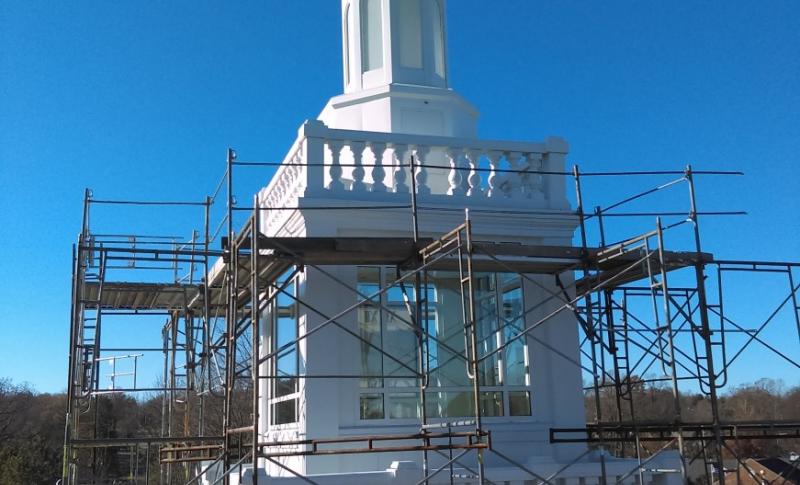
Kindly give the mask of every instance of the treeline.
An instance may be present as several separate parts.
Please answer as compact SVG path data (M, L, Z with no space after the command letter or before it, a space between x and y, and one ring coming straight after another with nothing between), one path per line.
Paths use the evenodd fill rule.
M54 484L61 476L66 403L65 394L37 393L26 385L14 384L10 379L0 379L0 484ZM162 415L165 411L165 404L161 394L154 394L139 400L120 394L98 395L94 405L81 409L80 438L118 438L162 435ZM724 421L800 420L800 387L784 389L778 381L763 380L730 390L720 398L720 411ZM599 397L601 421L631 420L631 404L636 422L663 422L674 414L673 396L668 386L648 384L633 378L628 398L621 401L622 414L618 412L616 393L613 388L604 388ZM127 448L101 448L93 452L83 451L80 460L86 467L81 470L81 476L97 476L97 483L138 483L143 483L146 456L144 446L134 450ZM200 400L197 396L178 393L166 409L172 416L172 435L181 435L186 431L195 436L199 431ZM800 450L799 440L740 440L732 447L740 457L781 455ZM709 400L700 394L686 394L681 396L682 417L684 421L707 422L712 418ZM204 401L204 436L221 435L222 399L208 396ZM246 425L250 416L250 390L238 388L233 410L232 427ZM151 450L150 483L158 483L160 477L157 450ZM594 421L597 415L595 396L589 392L586 396L587 421ZM175 478L185 478L186 469L176 466L170 471ZM616 453L630 454L629 447L610 450Z
M0 379L0 484L36 484L55 483L61 473L66 401L64 394L37 394L27 385L15 385L8 379Z
M627 388L623 388L622 398L618 400L616 388L612 387L603 387L600 393L599 406L600 419L598 421L598 407L594 392L590 391L584 395L588 422L611 422L664 423L670 421L675 415L675 401L669 383L646 383L641 379L633 377ZM737 422L800 421L800 385L786 389L780 380L762 379L756 382L732 388L718 397L718 406L721 422ZM800 440L752 440L741 439L728 444L738 457L756 457L779 456L800 450ZM679 398L682 422L710 423L712 419L711 401L702 393L682 393ZM614 450L617 454L624 453L624 446L616 446ZM732 458L731 453L726 451L726 458ZM696 443L686 448L698 448ZM701 449L688 449L697 453Z
M15 384L9 379L0 378L0 485L55 484L62 474L66 408L66 394L37 393L26 384ZM110 393L80 404L77 436L82 439L109 438L157 437L170 432L174 436L199 435L200 397L195 394L175 393L172 400L164 401L163 394L155 393L138 400L124 394ZM148 459L146 445L136 447L106 447L79 451L80 477L95 477L94 483L103 484L143 483ZM223 399L210 396L203 400L203 436L220 436L222 431ZM243 426L251 415L250 390L245 387L237 390L232 408L232 426ZM154 446L149 453L149 483L159 483L168 469L161 470L158 464L158 451ZM182 483L187 471L184 467L174 466L168 471L174 478L173 483ZM171 428L163 423L164 412L171 415Z

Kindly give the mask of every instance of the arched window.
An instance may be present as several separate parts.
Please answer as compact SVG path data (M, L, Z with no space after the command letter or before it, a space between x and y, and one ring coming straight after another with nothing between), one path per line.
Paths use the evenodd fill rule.
M383 66L382 23L381 0L361 0L361 46L362 68L364 72L380 68Z
M434 26L434 33L433 37L434 47L434 53L435 73L444 79L446 75L445 70L445 50L444 33L443 12L441 6L441 2L438 0L434 0Z
M343 52L344 59L345 81L345 85L350 85L350 4L348 4L345 10L343 30L344 36L344 54Z

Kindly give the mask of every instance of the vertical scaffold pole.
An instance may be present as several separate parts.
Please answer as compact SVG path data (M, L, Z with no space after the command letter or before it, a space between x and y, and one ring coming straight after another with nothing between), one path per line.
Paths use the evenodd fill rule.
M259 362L260 352L259 348L260 338L259 315L260 299L259 276L259 245L260 223L260 211L258 195L255 194L253 201L254 210L250 227L251 239L251 312L252 334L251 368L252 386L252 420L253 424L251 450L253 464L252 485L258 485L259 431Z
M469 320L470 342L471 348L470 357L473 376L473 387L475 414L475 424L478 443L482 441L482 419L479 364L477 328L477 318L475 304L475 290L473 264L474 250L472 240L471 222L468 209L465 209L465 223L464 227L466 243L466 259L468 286L468 302ZM485 471L483 449L477 449L478 457L478 483L482 485L485 483Z
M228 431L231 427L231 414L232 394L234 389L235 371L235 326L237 314L236 301L236 276L238 252L235 242L233 226L233 210L234 200L232 179L233 175L233 162L236 156L235 151L229 147L227 151L227 229L228 229L226 282L227 292L226 317L226 332L225 336L226 348L226 358L224 392L225 401L224 408L223 431L224 442L223 453L223 461L224 485L229 485L230 481L228 472L231 464L230 454L231 450L231 435Z
M587 339L590 343L590 349L593 371L593 386L594 396L595 418L596 422L602 421L602 409L600 401L600 383L598 380L597 357L596 352L596 336L592 311L592 307L591 294L587 291L583 296L586 319L584 330L587 334ZM578 217L581 243L581 251L582 267L585 278L589 281L588 275L589 271L587 239L585 223L583 200L579 168L577 164L573 166L573 174L576 196L576 213ZM576 287L576 298L580 290Z
M161 421L161 437L166 437L168 432L168 424L169 420L168 415L168 371L169 367L168 320L162 328L163 369L162 379L164 386L162 396L162 407L161 412L162 416ZM167 483L166 467L164 464L160 464L159 472L161 476L160 483Z
M426 343L427 339L426 330L423 326L422 311L422 285L420 272L416 271L414 285L415 300L414 319L417 325L418 367L420 374L419 380L420 384L420 417L423 435L427 434L427 406L426 391L428 383ZM413 153L410 157L411 189L412 233L415 249L419 251L419 230L417 200L417 186L415 174L415 156ZM423 450L423 468L424 484L428 484L428 450ZM423 446L427 441L423 436ZM425 292L427 299L427 288Z
M63 455L62 476L62 482L66 485L71 484L71 478L70 473L72 457L71 437L73 428L73 406L75 362L76 356L75 336L76 330L77 283L77 278L80 249L73 246L72 255L73 259L72 286L71 313L68 360L67 409L65 423ZM82 243L82 235L79 235L78 242L79 247Z
M204 252L203 263L203 276L201 280L203 287L203 321L202 350L200 358L201 364L201 372L205 371L206 375L206 380L201 376L201 387L200 392L198 432L200 436L203 436L205 431L205 393L210 391L211 386L210 343L210 292L208 279L209 275L210 215L210 210L213 199L208 195L205 200L204 215L204 239L203 248Z
M78 371L77 360L80 354L77 345L77 341L79 337L79 329L81 306L81 284L84 274L82 264L84 252L84 245L88 244L90 212L90 205L92 194L90 188L85 188L83 202L81 229L78 238L77 247L73 246L73 263L70 335L69 350L67 398L67 407L65 423L65 439L62 472L62 479L65 485L70 485L77 481L77 470L72 463L76 457L71 442L73 434L77 432L78 424L78 414L76 410L76 398L75 385Z
M705 282L705 266L702 260L702 250L697 210L696 196L691 165L686 165L685 176L688 183L690 200L690 219L693 225L696 255L695 268L695 274L697 286L698 306L701 322L700 333L704 343L709 387L709 395L712 413L712 424L716 448L716 466L718 473L718 485L725 485L723 458L723 442L721 432L715 369L714 364L713 348L711 340L712 332L710 328Z
M684 456L685 452L683 434L681 427L682 418L679 386L678 388L677 364L675 354L674 332L672 328L671 303L664 250L663 230L660 217L656 219L657 229L656 227L657 236L659 263L659 268L661 275L661 288L664 312L664 326L666 327L668 348L670 363L671 381L673 398L674 414L673 418L679 428L675 436L677 440L681 463L681 474L685 484L687 480L685 460Z

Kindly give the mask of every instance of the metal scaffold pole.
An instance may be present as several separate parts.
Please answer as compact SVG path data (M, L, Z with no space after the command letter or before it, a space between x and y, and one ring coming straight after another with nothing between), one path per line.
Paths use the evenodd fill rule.
M252 485L258 485L258 461L260 453L259 440L259 419L260 375L259 371L260 343L260 298L261 290L259 286L259 237L261 233L260 228L260 208L258 195L254 195L253 202L254 208L250 230L251 240L250 244L251 248L251 276L250 285L252 337L251 366L252 388L252 415L251 452L253 464Z
M233 162L236 156L234 150L229 148L227 152L227 242L226 285L227 291L225 345L225 365L224 396L225 401L222 433L224 438L223 451L223 461L224 485L228 485L230 481L229 473L231 464L232 438L231 410L233 395L235 387L236 339L236 324L238 317L238 301L237 297L238 287L237 277L238 261L238 251L233 224L233 207L234 203L233 186Z
M419 382L421 427L423 436L428 432L426 427L428 423L426 391L428 386L428 369L425 332L428 331L422 323L428 319L423 318L423 297L425 301L425 308L427 313L427 288L423 293L421 273L417 271L414 276L414 309L412 317L418 329L417 334L418 371L420 375ZM411 200L412 236L415 248L419 248L420 241L418 211L415 154L410 155L411 188L410 193ZM429 471L429 460L428 451L424 450L422 460L423 476L426 477L423 483L428 484L427 478Z
M710 404L712 413L712 424L714 436L717 477L719 485L725 485L725 476L723 455L724 444L720 424L720 415L717 391L716 376L712 339L713 334L710 327L705 282L705 268L699 257L694 266L696 279L698 303L701 322L700 333L704 346ZM692 222L695 246L695 250L698 256L702 254L702 250L693 173L691 165L687 165L685 175L688 183L690 202L690 213L689 218Z
M683 458L685 453L683 435L680 426L682 422L681 399L678 383L678 370L676 359L670 292L666 267L667 263L664 252L664 246L663 229L660 218L656 218L656 222L658 263L660 272L660 282L654 284L654 290L659 289L663 300L664 322L663 328L667 335L667 339L669 356L671 385L673 401L673 419L678 428L675 434L681 459L681 473L684 483L687 479L686 468Z
M475 285L473 267L473 259L474 251L472 237L472 228L468 210L466 210L464 227L466 250L466 263L468 299L468 323L465 327L469 331L470 345L470 364L472 368L473 402L475 413L475 428L478 442L484 438L480 435L483 431L480 385L480 374L478 344L478 318L475 306ZM477 452L478 458L478 481L481 485L485 484L485 467L483 449L478 448Z
M702 252L698 216L735 214L697 211L694 176L735 173L686 171L591 172L533 169L547 154L465 149L446 151L447 168L426 155L441 148L370 141L355 143L354 163L338 163L345 142L309 137L298 146L323 158L306 160L294 154L284 163L239 162L233 149L227 149L226 170L216 191L202 202L97 200L86 190L80 236L73 249L67 399L62 478L65 484L97 483L109 456L117 452L131 481L149 483L148 469L159 467L160 483L198 483L201 476L227 485L252 464L252 484L272 480L258 474L260 465L313 483L318 458L378 453L411 455L422 469L419 484L447 482L493 483L495 459L503 460L516 473L543 484L569 479L591 462L594 484L636 479L644 485L661 473L688 474L692 460L706 455L724 484L723 453L737 454L736 439L795 439L800 436L800 422L732 423L721 420L720 401L731 364L748 344L755 341L792 364L791 353L766 343L764 334L735 325L722 302L722 271L741 269L786 274L791 292L786 298L800 336L800 317L793 263L721 262ZM581 428L550 428L550 442L560 454L560 443L591 443L545 472L510 449L498 416L522 423L537 420L529 347L548 353L586 378L585 404L594 421ZM280 404L295 400L281 412L302 424L308 391L320 378L352 383L361 414L359 425L387 426L375 434L317 436L313 426L294 438L279 435L266 415ZM89 227L90 207L94 204L203 207L203 228L193 225L191 237L95 233L98 211ZM120 385L122 373L100 374L99 362L122 357L107 352L132 349L103 346L100 340L112 339L117 316L157 317L162 339L138 350L154 355L161 381L154 387L143 386L135 371L146 367L134 357L133 387ZM411 225L390 236L296 236L294 221L325 211L338 217L368 211L410 209ZM100 430L105 399L149 391L163 411L150 436L110 438ZM681 177L585 214L593 180L650 175ZM254 195L251 207L236 207L233 172L240 165L282 166L292 181ZM520 221L538 220L578 230L575 243L543 244L551 237L510 234L512 242L495 241L494 216L509 213ZM316 204L297 195L310 178L322 176L326 190L350 190L341 168L350 167L363 194L383 191L382 199L402 202ZM300 364L318 344L300 345L310 339L328 339L331 330L358 343L363 356L378 356L379 368L344 353L339 360L343 369ZM689 185L690 213L675 211L619 212L619 206L683 183ZM577 209L540 210L530 195L549 197L544 177L572 178ZM617 218L655 217L657 228L613 243ZM683 406L696 385L710 408L710 422L694 423ZM573 324L580 343L575 354L553 339L553 327ZM429 237L436 217L453 222L463 210L464 222L440 237ZM475 198L446 199L430 191L446 169L451 192ZM663 405L652 422L639 392L650 387ZM363 280L329 268L378 268L376 280ZM394 150L394 184L381 183L385 150ZM212 207L224 184L226 192L225 215L212 227ZM726 358L725 336L737 331L748 343ZM315 301L317 288L343 293L334 303ZM681 461L668 457L672 469L665 469L657 459L663 451L677 448ZM664 235L672 243L693 240L692 251L669 250ZM280 367L279 358L296 352L295 370ZM291 381L295 393L276 395L276 386ZM525 382L512 380L512 366L524 367ZM329 286L313 284L300 291L309 278L329 279ZM402 393L389 383L392 378L410 382ZM469 192L457 173L470 169ZM247 211L252 215L237 226L234 214ZM222 250L211 249L218 234L223 235ZM109 280L105 270L118 271L125 276ZM278 339L279 325L295 328ZM148 276L163 269L169 281ZM363 180L366 166L373 166L372 179ZM442 311L460 310L451 320ZM717 267L717 281L705 277ZM509 174L520 175L521 188ZM485 185L478 174L490 173Z

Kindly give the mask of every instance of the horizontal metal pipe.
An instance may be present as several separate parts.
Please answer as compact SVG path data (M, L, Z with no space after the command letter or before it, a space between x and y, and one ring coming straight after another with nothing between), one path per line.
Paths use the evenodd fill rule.
M144 437L122 438L112 438L80 439L74 438L69 440L69 444L78 448L109 447L116 447L131 446L145 444L191 443L212 442L222 442L224 438L221 436L193 436L191 437L186 436L182 437Z
M158 451L163 454L166 453L179 452L198 451L207 450L220 449L223 445L199 445L195 446L174 447L168 448L162 448Z
M91 199L87 199L88 203L93 204L116 205L129 205L152 206L158 205L159 206L199 206L204 207L208 204L205 202L175 201L146 201L124 200L113 200Z
M392 434L351 436L332 438L306 439L302 440L263 442L258 444L263 447L288 446L331 444L349 443L369 441L392 441L422 439L433 439L467 437L487 436L490 434L485 431L474 431L426 433Z
M409 209L410 205L373 205L369 206L329 206L307 207L302 207L298 206L292 207L259 207L258 211L278 211L301 210L374 210L397 209ZM252 207L235 207L233 211L246 211L251 212L255 209Z
M446 170L505 173L535 174L546 175L573 176L573 172L493 168L456 166L455 167L421 163L414 163L415 167ZM615 176L669 175L684 175L686 170L664 170L660 171L603 172L581 172L580 177ZM329 167L333 164L316 162L309 163L301 162L276 162L243 161L233 163L240 166L264 166L268 167L289 166L312 167ZM693 175L731 175L740 176L745 174L740 171L692 170ZM378 166L378 164L369 164L341 163L337 166L346 167L359 167L368 168ZM412 164L397 164L390 167L410 168ZM388 165L382 164L380 166L386 167Z
M489 449L488 443L480 442L475 443L467 444L430 445L390 446L378 448L361 448L339 449L308 451L291 451L271 453L263 453L258 456L272 458L279 457L302 456L336 455L349 454L364 454L375 453L398 452L428 451L468 449Z

